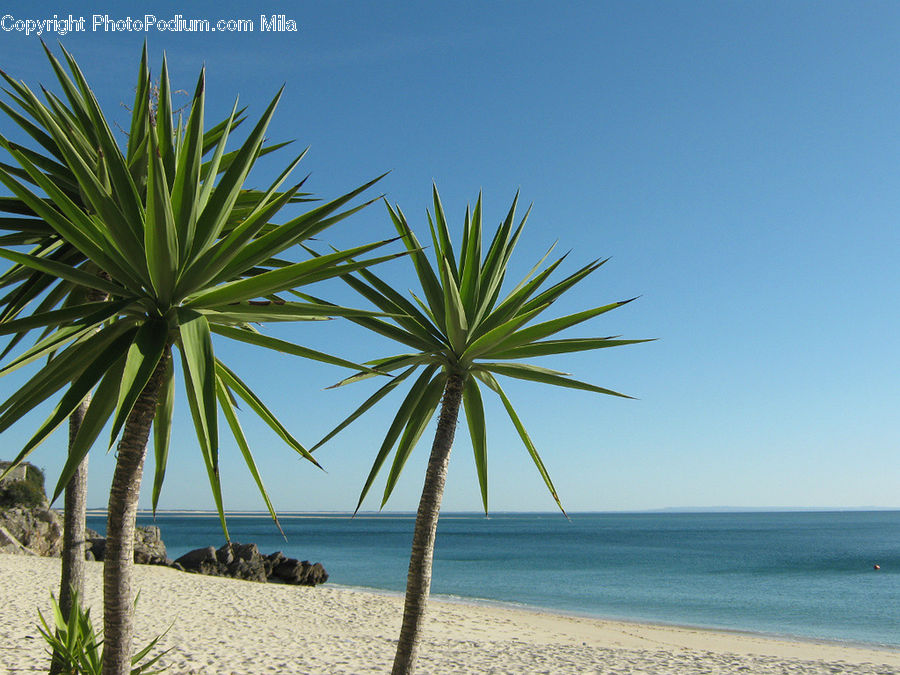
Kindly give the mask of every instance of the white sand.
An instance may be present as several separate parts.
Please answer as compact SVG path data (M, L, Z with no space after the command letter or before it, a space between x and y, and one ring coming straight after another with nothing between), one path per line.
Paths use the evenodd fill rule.
M389 673L401 614L401 597L323 586L312 588L257 583L194 575L159 567L137 566L136 581L141 590L137 622L137 641L141 645L173 624L161 645L171 649L164 661L170 674L238 674ZM703 673L900 673L900 650L863 649L830 643L796 642L744 634L586 619L484 606L432 601L419 657L419 673L646 673L698 674ZM36 628L37 608L49 612L49 593L57 591L59 560L0 554L0 673L45 673L48 662L43 641ZM88 563L87 599L97 624L101 624L101 563Z

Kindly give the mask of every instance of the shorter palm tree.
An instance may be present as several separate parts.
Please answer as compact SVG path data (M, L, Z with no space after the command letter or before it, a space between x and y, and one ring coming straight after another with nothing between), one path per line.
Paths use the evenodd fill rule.
M484 385L500 398L526 449L558 506L563 509L547 470L513 406L495 375L628 398L620 393L570 378L568 374L517 361L524 358L583 351L645 342L606 337L560 339L552 337L566 329L626 304L629 300L604 305L540 323L533 323L554 301L606 262L596 260L547 288L545 283L566 256L540 269L550 250L525 278L501 298L507 267L529 213L514 227L517 196L486 251L482 252L482 203L480 194L473 210L466 210L459 256L455 254L437 188L433 190L434 217L428 213L436 265L431 264L399 208L387 209L409 252L421 290L410 301L367 269L342 278L387 315L388 319L354 316L350 320L396 341L411 351L366 363L381 372L399 372L314 447L327 441L418 371L389 428L364 485L356 509L360 507L382 466L396 447L380 504L385 505L407 460L440 404L441 408L416 519L407 582L403 619L393 673L412 673L429 589L437 522L460 406L464 408L472 443L484 510L488 510L486 425L480 386ZM369 377L372 373L360 372L334 386L340 386Z

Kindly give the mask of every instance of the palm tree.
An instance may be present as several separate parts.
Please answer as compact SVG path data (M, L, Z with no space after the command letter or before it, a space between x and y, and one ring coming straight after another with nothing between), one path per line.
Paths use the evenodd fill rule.
M88 84L74 60L65 55L107 170L101 177L84 160L85 139L59 126L48 108L24 87L23 94L77 182L84 204L77 203L47 176L30 154L0 134L0 143L21 169L0 166L0 181L79 256L69 260L0 248L0 257L82 288L105 292L109 299L46 309L6 322L2 331L10 335L41 327L51 332L0 369L1 376L51 354L52 358L0 407L0 432L63 388L68 387L53 411L14 460L19 463L68 418L90 391L94 392L56 488L55 499L106 424L111 420L110 448L118 438L116 466L110 492L104 572L104 673L122 675L131 671L133 534L144 460L152 424L157 473L152 496L155 508L167 461L175 385L173 347L179 351L185 391L216 505L227 538L219 474L218 412L220 408L273 518L274 512L235 412L240 398L294 450L317 466L315 460L232 369L215 356L211 334L270 349L357 369L351 362L261 334L249 322L313 320L370 313L317 303L285 301L279 293L361 269L397 255L355 260L387 242L378 242L295 263L275 257L366 205L340 210L375 181L279 225L270 220L299 194L300 183L280 193L279 189L302 156L296 158L269 188L249 202L242 199L244 181L262 150L265 132L280 97L279 91L237 151L224 153L237 106L225 123L210 160L203 163L205 76L201 70L187 122L173 132L168 114L154 116L149 101L139 101L138 125L147 124L147 133L128 136L135 149L123 155ZM47 196L41 197L27 183L32 182Z
M392 673L412 673L430 585L435 535L448 464L461 404L465 409L485 513L488 509L486 431L480 384L498 395L554 500L563 510L546 468L496 375L616 396L625 395L570 378L564 373L516 361L522 358L583 351L643 342L608 337L549 339L561 331L630 302L616 302L536 324L531 323L564 293L601 266L606 261L594 261L547 288L543 284L566 256L539 271L546 254L530 274L500 299L506 271L528 213L514 229L517 197L486 251L482 252L482 204L480 194L473 210L466 210L459 256L455 254L437 188L433 190L434 218L428 214L436 263L433 267L398 207L387 209L409 252L421 289L410 301L367 269L343 279L390 317L386 318L354 317L353 321L402 344L409 351L366 363L382 372L401 371L312 448L319 447L418 371L379 449L360 496L357 511L393 448L397 446L380 504L385 505L408 458L440 403L440 412L415 523L401 631ZM370 376L362 372L335 385L341 386Z
M86 453L65 487L59 606L64 618L68 619L74 595L83 598L88 457ZM107 293L94 289L85 289L60 278L20 265L14 265L0 277L0 288L13 287L0 301L0 325L14 319L32 302L39 302L37 313L65 304L104 301ZM0 108L42 147L44 154L18 146L60 190L81 207L90 210L76 179L52 138L41 130L41 112L32 105L28 89L4 73L0 73L12 89L8 93L16 107L0 100ZM92 125L86 101L53 53L44 45L45 52L67 101L63 101L46 92L48 107L45 111L68 138L81 137L87 142L79 145L84 160L98 176L109 175L109 163L99 150L100 144ZM32 246L31 254L62 257L71 261L84 259L78 250L58 237L56 232L16 197L0 198L0 210L9 216L0 219L0 228L11 232L0 239L2 246ZM139 186L146 187L146 177L138 174L147 167L135 161L146 146L146 136L150 129L145 113L146 101L151 100L153 113L172 116L171 88L164 57L157 90L149 89L150 77L145 43L142 53L130 128L131 135L141 135L142 142L129 137L126 161L133 169ZM69 417L69 445L73 446L90 402L89 393ZM227 119L204 132L202 156L208 156L221 138ZM14 336L3 352L4 357L29 331L25 329ZM12 166L3 165L20 178L30 182L27 172ZM242 110L231 121L230 132L244 121ZM245 190L241 197L244 202L262 194ZM238 222L229 222L222 231L227 234ZM263 154L286 144L261 148ZM296 195L293 201L306 201L306 195ZM236 208L231 215L241 217L241 211ZM219 164L220 174L228 167Z

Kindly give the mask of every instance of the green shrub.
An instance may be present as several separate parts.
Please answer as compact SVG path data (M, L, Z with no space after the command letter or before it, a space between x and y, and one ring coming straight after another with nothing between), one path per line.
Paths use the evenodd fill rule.
M83 609L77 592L73 588L72 595L72 606L68 623L64 618L55 597L51 593L53 626L52 627L38 609L40 623L38 629L49 647L48 651L53 659L58 659L61 670L65 675L100 675L102 668L102 633L94 629L90 615L90 609ZM150 651L155 648L162 634L151 641L131 659L132 663L131 675L156 675L166 669L151 670L169 650L164 651L149 659L145 660Z
M25 463L26 471L25 480L31 483L37 487L43 492L45 489L45 479L44 472L37 467L29 463Z
M28 480L18 480L9 482L0 487L0 508L8 508L16 506L36 507L43 505L46 499L43 486Z

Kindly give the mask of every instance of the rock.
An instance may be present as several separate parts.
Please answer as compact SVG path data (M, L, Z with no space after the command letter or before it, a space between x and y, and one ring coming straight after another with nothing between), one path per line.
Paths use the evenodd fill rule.
M188 567L188 571L195 571L201 574L215 576L226 576L227 568L216 561L203 560L198 564L196 568L192 570Z
M102 540L101 547L105 547L105 539L96 531L90 528L85 528L84 542L85 550L85 559L91 561L98 560L102 560L102 550L100 553L100 557L98 558L94 549L94 542L97 540Z
M216 551L216 557L219 563L226 566L230 564L234 561L234 554L230 544L226 544Z
M217 551L217 558L220 563L219 573L224 576L241 579L265 582L267 578L265 563L265 559L259 552L255 544L227 543Z
M164 565L169 562L167 557L165 545L162 540L158 526L143 526L136 528L135 534L134 551L134 562L140 564L149 564Z
M279 580L285 583L309 586L314 586L327 581L328 575L323 566L319 563L312 564L308 561L299 561L292 558L288 558L273 568L273 580Z
M136 528L134 540L134 563L141 564L166 565L172 562L167 559L165 545L161 540L159 527L153 526L142 526ZM106 538L99 536L94 530L86 530L86 558L101 561L105 559ZM88 552L92 557L88 558Z
M266 581L264 560L254 545L238 545L226 544L217 550L211 547L196 549L177 559L172 565L177 566L185 570L213 576L224 576L242 579Z
M266 582L267 578L262 557L260 555L258 558L250 560L238 558L227 567L228 576L235 578L261 582Z
M279 551L265 557L264 562L266 574L267 577L272 577L274 570L274 568L287 559L283 552Z
M4 528L8 536L14 539L23 547L40 556L51 557L59 555L62 545L62 525L61 518L55 511L45 508L13 507L0 512L0 527Z
M235 557L247 561L253 561L260 560L262 557L258 550L256 544L252 543L248 544L232 543L231 548Z
M0 525L0 553L6 553L37 556L37 554L23 545L5 528Z
M92 559L103 562L105 553L106 541L104 537L97 536L90 538L86 538L86 560L88 552L92 555Z
M311 586L326 582L329 576L321 564L289 558L281 551L266 555L260 553L256 544L227 543L218 549L210 546L190 551L173 562L169 559L158 526L143 526L135 529L134 563L164 565L183 571L262 582L270 581L291 584ZM14 507L0 511L0 552L45 556L59 556L62 546L62 520L56 512L46 508ZM93 530L85 529L86 559L102 561L105 555L106 539Z
M303 585L312 586L327 582L329 576L323 565L320 563L316 562L309 567L304 578Z
M176 559L175 563L179 564L189 571L198 571L201 563L212 563L217 565L216 550L211 546L195 549Z
M243 544L232 542L224 545L217 550L212 547L196 549L177 559L171 566L188 571L209 575L264 582L269 581L283 583L313 586L325 582L329 577L322 564L288 558L280 551L266 556L260 553L256 544Z

